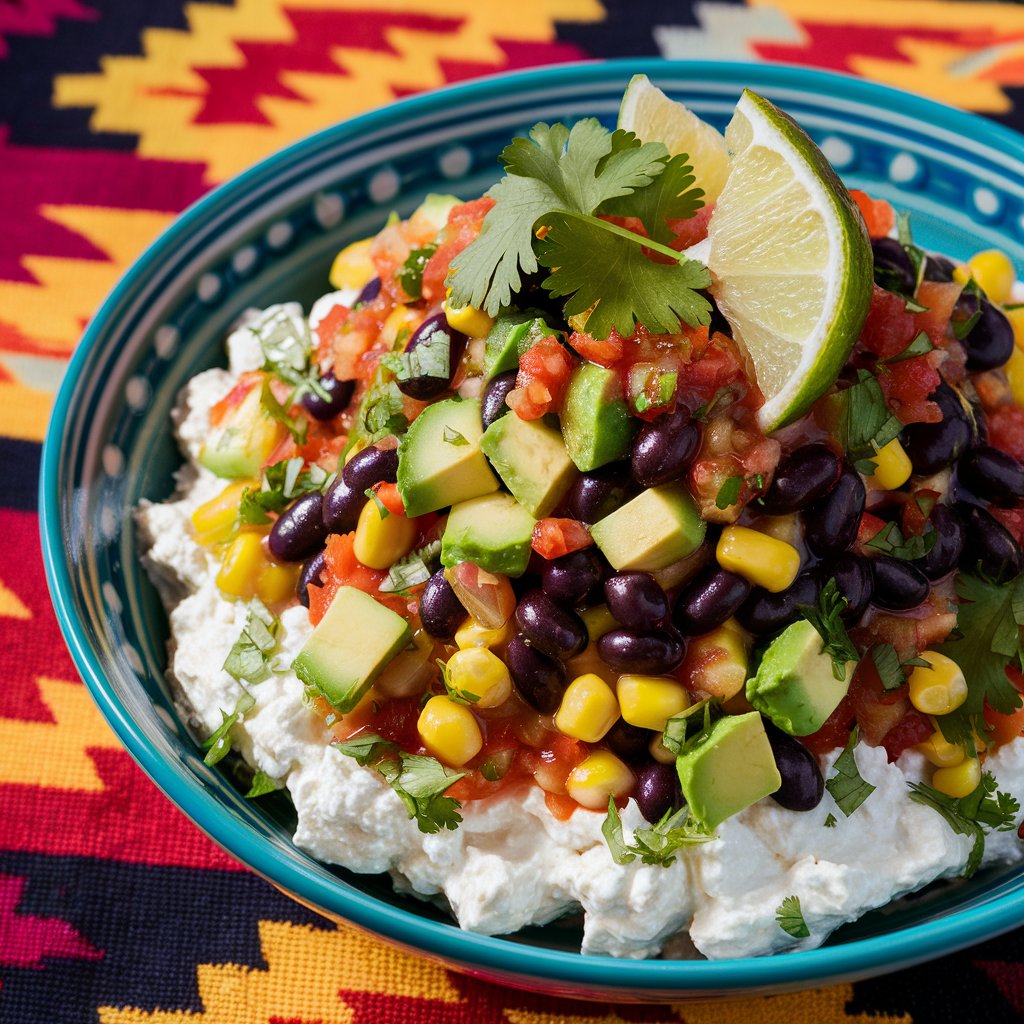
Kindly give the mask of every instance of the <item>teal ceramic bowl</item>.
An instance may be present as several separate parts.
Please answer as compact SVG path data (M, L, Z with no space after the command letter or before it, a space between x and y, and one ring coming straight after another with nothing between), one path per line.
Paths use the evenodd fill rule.
M918 242L961 259L984 247L999 246L1024 269L1024 139L994 124L916 97L858 80L795 68L721 63L668 63L647 60L567 66L481 80L394 104L319 133L265 160L187 210L130 269L86 330L59 393L44 452L40 499L43 552L56 613L81 674L122 742L168 797L239 860L306 905L477 976L551 993L618 1000L662 1000L771 992L856 978L909 965L999 934L1024 920L1024 870L993 869L965 883L934 886L841 930L821 949L768 958L715 962L623 961L579 955L579 931L570 923L492 939L462 932L428 905L394 895L387 878L360 876L317 863L293 846L286 808L274 813L243 799L226 774L208 768L174 708L164 677L167 625L156 595L141 570L129 513L141 498L165 499L180 459L171 436L169 413L179 389L193 374L222 360L222 342L231 323L245 307L296 298L307 304L327 289L326 270L341 245L379 230L392 208L407 215L430 190L475 197L496 179L502 145L537 121L596 115L611 124L628 77L642 71L713 124L724 127L743 86L762 92L792 114L819 143L846 181L911 211Z

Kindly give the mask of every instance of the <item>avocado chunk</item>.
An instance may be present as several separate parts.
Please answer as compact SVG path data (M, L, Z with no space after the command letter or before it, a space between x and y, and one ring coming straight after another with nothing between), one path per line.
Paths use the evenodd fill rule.
M345 713L353 709L388 663L411 640L411 630L406 620L362 591L343 585L292 664L294 672L305 684L316 689L340 712Z
M647 489L591 527L591 534L596 544L617 571L632 569L653 572L667 567L695 551L703 543L706 527L688 490L682 483L670 483Z
M413 217L420 217L425 219L439 231L447 224L448 215L453 208L463 202L458 197L448 194L429 193L412 214Z
M510 494L494 493L459 503L453 507L448 519L442 539L441 563L445 566L450 567L466 561L473 562L486 571L516 577L524 574L530 557L532 534L536 521Z
M550 327L542 317L522 312L500 316L496 321L485 342L485 380L517 367L521 356L542 338L552 335L562 337L563 333Z
M818 731L835 710L846 695L853 675L854 662L847 662L844 679L835 679L831 657L822 651L823 643L820 635L809 621L801 620L792 624L769 645L764 654L757 672L746 684L747 701L782 730L793 736L805 736Z
M535 518L543 518L551 513L575 480L578 472L567 452L560 431L541 420L524 420L514 413L502 417L490 425L484 434L480 445L497 473L516 499Z
M227 411L222 421L213 428L199 455L199 462L221 478L242 478L255 477L284 436L285 426L271 418L261 403L261 386L258 382L245 396L240 403Z
M683 795L694 818L708 830L714 829L723 821L779 789L782 782L760 714L755 711L740 715L729 715L717 720L705 736L677 758L677 769Z
M580 471L586 472L622 458L628 453L632 436L629 412L625 401L621 382L617 372L591 363L583 363L574 370L567 387L560 420L565 445L571 458Z
M414 517L497 490L499 484L481 449L482 424L480 401L453 398L427 406L413 422L400 442L398 453L397 485L408 516Z

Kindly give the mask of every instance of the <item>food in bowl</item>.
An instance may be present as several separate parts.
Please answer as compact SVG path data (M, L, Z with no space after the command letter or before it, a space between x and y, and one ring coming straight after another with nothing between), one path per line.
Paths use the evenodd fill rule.
M1020 674L1022 445L1012 268L992 253L965 269L916 247L887 204L848 194L807 136L765 99L744 93L724 142L641 79L630 86L615 134L595 122L537 127L502 153L508 174L481 200L432 196L412 215L338 254L329 293L306 315L293 304L253 313L228 339L229 367L200 374L186 387L174 421L186 459L174 499L138 510L150 571L168 607L173 639L169 669L215 762L234 746L253 770L251 797L286 786L298 814L295 843L320 859L363 872L390 872L398 889L443 902L465 929L500 935L583 908L583 952L623 956L745 956L820 944L835 927L926 883L1020 856L1018 799L1024 787Z

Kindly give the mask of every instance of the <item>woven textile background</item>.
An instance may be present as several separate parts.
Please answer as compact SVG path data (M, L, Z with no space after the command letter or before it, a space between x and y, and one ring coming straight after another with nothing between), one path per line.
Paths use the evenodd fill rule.
M879 1022L995 1022L1024 1020L1024 930L897 976L800 994L729 1004L647 1008L565 1003L471 981L334 926L288 900L214 847L158 793L119 746L77 677L50 610L40 559L35 504L41 439L60 376L88 317L136 255L186 204L264 155L315 129L407 94L510 68L595 57L641 55L782 61L851 72L960 105L1024 130L1024 4L932 0L514 0L0 0L0 581L0 1023L15 1024L178 1022L245 1024L600 1024L677 1021L693 1024Z

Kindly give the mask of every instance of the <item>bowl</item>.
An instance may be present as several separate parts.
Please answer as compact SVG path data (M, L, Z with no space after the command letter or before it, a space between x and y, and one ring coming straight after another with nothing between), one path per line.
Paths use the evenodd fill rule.
M103 713L131 754L171 800L240 861L307 906L477 976L555 994L619 1000L663 1000L771 992L862 977L910 965L1009 930L1024 919L1024 869L993 868L966 882L933 886L842 929L823 948L766 958L719 961L629 961L580 955L578 930L570 921L499 938L463 933L431 905L395 895L386 877L361 876L316 862L292 844L287 805L263 807L244 800L226 773L207 767L176 710L165 680L167 624L156 594L140 567L130 511L142 498L165 499L180 460L168 417L179 389L197 372L222 360L224 335L243 308L291 299L308 303L327 289L326 271L339 247L379 230L392 208L407 216L428 191L477 196L499 176L497 156L507 140L539 121L595 115L611 125L628 77L640 71L722 129L743 87L762 92L797 118L848 182L911 212L917 242L960 259L994 245L1024 267L1024 139L992 123L905 93L839 75L771 65L640 60L563 66L483 79L392 104L318 133L264 160L189 208L131 267L91 323L77 348L58 396L44 449L40 498L43 556L56 613L77 666Z

